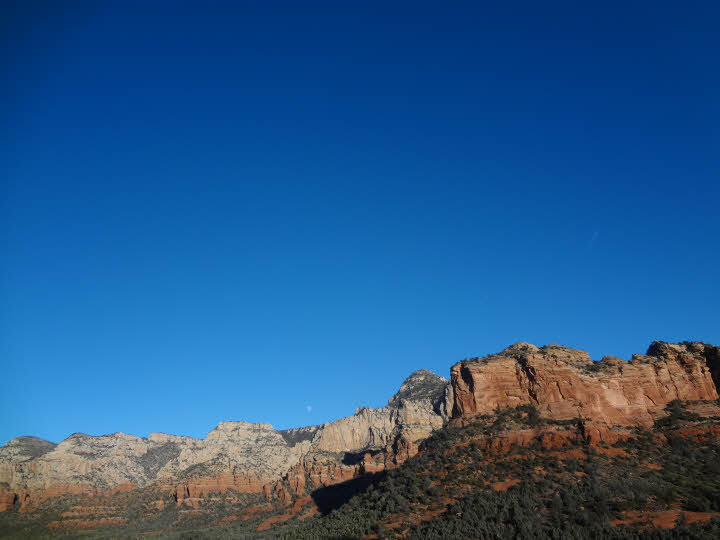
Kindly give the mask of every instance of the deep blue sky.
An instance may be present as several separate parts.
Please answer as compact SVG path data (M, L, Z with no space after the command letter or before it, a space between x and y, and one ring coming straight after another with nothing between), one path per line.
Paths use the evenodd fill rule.
M586 349L595 358L644 352L652 339L720 341L720 221L720 43L718 3L566 2L433 4L380 2L184 4L78 3L4 2L2 8L2 154L0 304L0 442L27 433L58 441L76 431L98 434L120 431L141 435L154 431L203 436L221 420L269 421L279 428L318 423L351 414L357 405L381 406L411 371L424 367L446 376L454 361L498 351L513 342L560 343Z

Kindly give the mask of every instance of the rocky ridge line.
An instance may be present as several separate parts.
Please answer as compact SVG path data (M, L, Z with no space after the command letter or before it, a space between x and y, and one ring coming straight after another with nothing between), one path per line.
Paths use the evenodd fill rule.
M92 436L76 433L56 445L33 437L20 437L7 442L0 450L0 512L19 504L27 512L46 498L64 494L105 495L121 490L131 490L152 484L173 492L178 501L228 489L246 493L264 493L267 498L291 499L289 490L298 495L307 486L328 485L361 474L368 468L378 468L377 464L364 464L364 454L389 453L388 464L400 462L417 451L417 444L447 421L444 399L448 381L426 370L412 373L386 405L376 409L361 407L351 416L316 426L277 431L268 423L222 422L203 439L156 433L145 438L119 433L101 436Z
M594 363L586 352L553 344L539 348L528 343L518 343L497 354L463 361L451 367L451 385L454 393L452 417L466 417L491 413L497 409L526 404L535 404L543 416L559 420L579 418L605 425L649 427L661 414L666 404L674 400L717 400L720 377L720 347L698 342L673 344L657 341L652 343L645 355L634 354L629 362L609 355Z
M417 453L420 442L449 422L464 422L474 417L525 404L535 405L543 417L576 423L579 435L591 444L616 441L628 428L650 426L663 415L665 406L672 401L717 401L720 378L720 347L698 342L673 343L653 342L645 355L634 355L628 362L611 356L594 363L584 351L556 345L540 347L520 342L494 355L462 361L452 366L450 382L423 369L412 374L383 408L360 408L351 416L316 426L277 431L269 424L222 422L204 439L152 433L147 439L119 433L98 437L76 434L57 445L34 438L15 438L0 449L0 509L18 508L29 512L45 499L62 494L100 495L152 486L173 494L178 503L196 501L210 493L232 489L241 493L260 493L285 505L316 489L396 466ZM516 444L518 437L536 437L529 433L509 433L494 444Z

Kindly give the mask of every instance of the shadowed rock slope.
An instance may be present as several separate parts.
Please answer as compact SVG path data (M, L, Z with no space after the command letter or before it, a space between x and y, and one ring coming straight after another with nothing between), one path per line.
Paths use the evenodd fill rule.
M318 518L291 522L275 531L281 539L362 538L444 539L448 538L557 539L715 539L720 537L720 411L717 401L674 402L669 404L651 428L619 427L615 443L591 443L584 433L581 420L556 420L541 416L536 406L527 404L469 418L457 418L423 442L418 454L393 470L383 471L333 512ZM209 537L220 530L211 528L201 532Z

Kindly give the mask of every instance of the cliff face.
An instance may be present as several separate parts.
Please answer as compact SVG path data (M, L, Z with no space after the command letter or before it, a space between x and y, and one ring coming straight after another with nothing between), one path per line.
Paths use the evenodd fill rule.
M422 369L412 374L386 406L377 409L361 408L352 416L317 426L280 431L265 423L222 422L203 439L155 433L146 438L118 433L102 436L74 434L57 445L32 437L21 437L8 442L0 450L0 511L17 504L27 511L45 498L63 494L105 495L118 491L153 485L172 492L179 501L230 488L244 493L263 493L268 498L288 499L288 488L297 493L303 492L306 484L311 486L326 485L348 479L365 471L367 467L383 468L386 464L365 463L365 454L388 453L391 463L400 461L417 451L417 444L446 421L444 397L448 381Z
M491 413L498 408L513 407L522 404L535 404L543 416L560 420L580 417L598 423L627 426L650 426L668 402L675 400L714 400L718 398L718 383L720 379L720 348L698 342L678 344L654 342L645 355L634 355L628 362L612 357L605 357L598 363L592 362L586 352L552 344L541 348L525 343L516 344L495 355L463 361L451 368L451 382L454 394L452 417L466 417Z
M321 425L277 431L268 423L222 422L203 439L155 433L146 438L118 433L97 437L76 433L57 445L32 437L17 437L0 448L0 510L31 511L44 500L64 493L106 498L122 491L150 488L173 495L178 504L197 505L200 497L230 489L240 493L258 494L282 504L290 504L318 488L397 466L417 452L420 443L451 420L460 424L473 417L524 404L535 404L543 417L558 420L581 418L581 436L590 444L601 440L612 444L623 436L621 426L651 426L670 401L717 400L720 381L720 347L699 343L669 344L655 341L645 355L634 355L630 361L609 357L593 363L586 352L552 344L541 348L520 342L495 355L467 360L452 366L450 382L425 370L414 372L383 408L359 408L354 415ZM492 444L518 444L528 434L509 432Z

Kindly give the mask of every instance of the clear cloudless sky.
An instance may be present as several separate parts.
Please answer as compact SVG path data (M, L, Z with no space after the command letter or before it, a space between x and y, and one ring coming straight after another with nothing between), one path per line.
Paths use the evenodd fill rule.
M155 2L5 1L1 6L0 163L0 442L28 433L58 442L74 432L101 434L119 431L144 436L154 431L203 436L222 420L266 421L279 428L320 423L351 414L358 405L382 406L410 372L425 367L447 377L451 365L464 358L496 352L514 342L557 343L585 349L595 358L643 353L654 339L720 341L720 31L720 5L716 2Z

